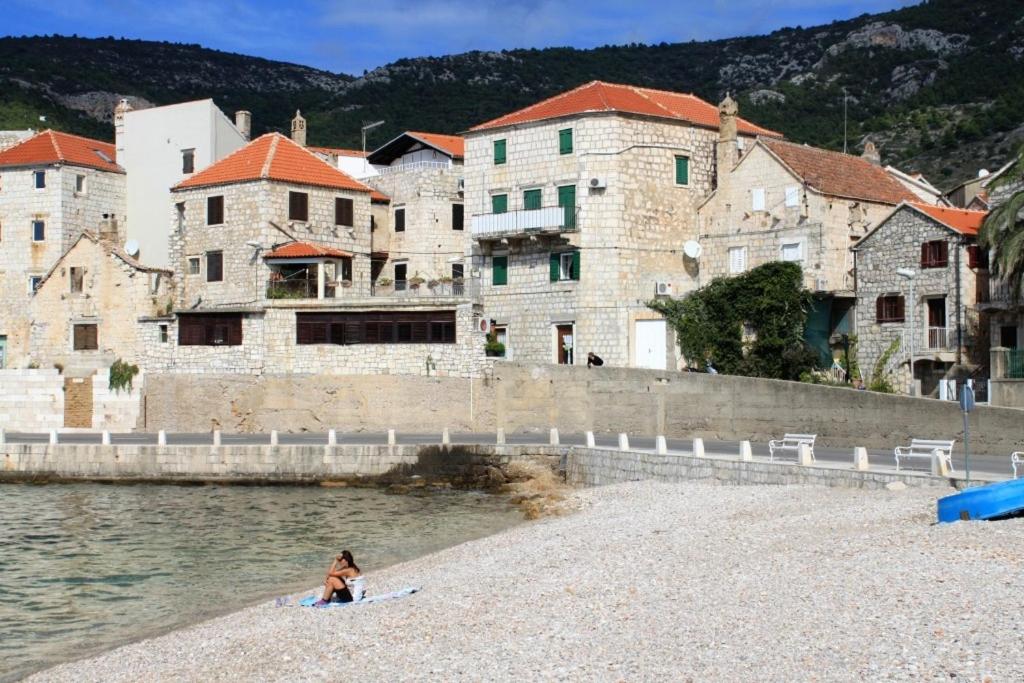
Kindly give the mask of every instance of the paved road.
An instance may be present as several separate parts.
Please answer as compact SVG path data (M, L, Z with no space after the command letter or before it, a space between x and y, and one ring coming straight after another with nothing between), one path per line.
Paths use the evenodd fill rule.
M1009 455L971 454L972 471L999 476L1012 476ZM336 438L339 445L385 445L388 439L385 432L337 432ZM321 445L327 443L327 433L279 433L279 443L283 445ZM815 448L815 456L820 461L834 463L852 463L852 448L835 448L820 446ZM212 434L208 433L167 433L167 445L197 445L212 444ZM253 445L270 444L270 434L222 434L222 445ZM111 444L138 445L156 445L158 435L150 433L131 433L127 434L111 434ZM396 440L399 445L417 445L440 444L441 433L396 433ZM510 445L543 445L548 443L548 433L517 433L506 435L506 443ZM451 433L451 441L457 444L494 444L496 439L494 433ZM739 454L739 442L705 440L706 454ZM63 433L58 436L61 443L76 444L100 444L101 436L97 433ZM49 438L47 433L6 433L8 443L47 443ZM894 467L892 450L868 450L869 461L873 467ZM630 443L632 448L640 450L655 450L655 437L631 436ZM691 452L693 442L687 439L667 439L669 452ZM618 437L615 435L594 435L597 447L618 448ZM585 445L585 434L562 434L559 439L563 445ZM962 444L957 444L953 459L954 468L961 473L965 467ZM767 458L769 454L767 443L756 442L752 444L753 455ZM910 465L919 466L923 464L923 460Z

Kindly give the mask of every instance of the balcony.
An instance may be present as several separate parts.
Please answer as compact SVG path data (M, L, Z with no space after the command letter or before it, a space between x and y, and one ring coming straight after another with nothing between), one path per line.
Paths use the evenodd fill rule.
M450 162L436 161L418 161L408 163L390 166L381 166L376 168L378 175L384 176L399 173L424 170L444 170L448 169L452 166Z
M424 298L436 297L459 298L473 297L479 292L476 280L464 281L436 282L432 285L430 280L420 283L404 280L399 280L388 284L382 284L374 283L371 287L371 295L377 297Z
M957 346L957 337L955 328L939 327L927 327L927 343L925 348L929 350L956 350Z
M1007 309L1016 306L1024 305L1024 292L1014 303L1011 290L1005 281L992 278L989 281L989 292L987 302L982 302L987 304L986 308Z
M471 230L473 238L478 240L499 239L510 237L522 237L539 234L557 234L576 231L578 227L579 206L566 207L554 206L550 207L473 215L471 221Z
M314 278L299 278L295 279L273 280L267 282L266 299L318 299L318 281ZM338 288L342 286L350 286L350 283L343 283L324 281L323 299L332 299L336 297Z

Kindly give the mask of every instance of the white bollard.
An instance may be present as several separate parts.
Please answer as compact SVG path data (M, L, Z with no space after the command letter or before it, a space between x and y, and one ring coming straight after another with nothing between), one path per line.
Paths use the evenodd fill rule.
M396 446L396 435L394 429L388 429L388 446Z
M505 436L505 432L504 428L499 427L496 431L496 445L504 445L506 442Z
M442 445L451 445L450 433L448 428L444 428L442 432Z
M111 436L109 430L103 430L101 436L101 445L111 445Z
M931 469L931 475L939 477L949 477L951 473L946 461L941 450L935 449L932 454Z
M270 445L275 446L279 444L278 430L271 430L270 437Z
M213 445L215 448L221 446L221 434L220 430L213 430Z
M594 434L592 431L586 431L586 448L596 448L596 442Z
M705 456L704 442L702 438L694 438L693 441L692 452L694 457L701 458Z
M337 446L337 437L336 430L330 429L328 432L328 446Z
M628 436L626 433L619 433L618 438L619 450L624 451L628 451L630 448Z
M740 460L745 462L749 462L753 460L751 444L750 441L740 441Z
M550 430L549 445L559 445L560 441L559 440L559 433L557 428L551 428Z
M856 471L869 471L869 463L867 451L865 447L854 447L854 460L853 464Z
M157 444L164 447L167 443L166 434L165 430L158 430L158 439Z
M58 444L58 434L55 429L51 429L49 433L49 444Z
M666 438L662 435L658 435L656 438L656 451L658 455L663 455L667 454L667 443Z
M798 445L798 464L802 466L812 466L814 462L811 449L809 445L804 443Z

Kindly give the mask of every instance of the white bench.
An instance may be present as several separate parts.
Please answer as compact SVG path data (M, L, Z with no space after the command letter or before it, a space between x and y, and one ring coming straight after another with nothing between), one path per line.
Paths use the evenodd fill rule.
M769 440L770 462L774 460L775 451L790 451L799 452L800 445L807 445L810 449L812 461L814 458L814 454L813 450L816 437L816 434L792 434L788 433L780 440Z
M938 452L940 458L945 461L949 471L953 471L951 456L952 450L955 440L929 440L916 438L911 441L910 446L898 447L894 449L897 470L900 470L900 458L925 458L930 459Z
M1024 451L1019 451L1011 453L1011 463L1013 470L1013 474L1015 480L1017 477L1017 471L1019 466L1024 466Z

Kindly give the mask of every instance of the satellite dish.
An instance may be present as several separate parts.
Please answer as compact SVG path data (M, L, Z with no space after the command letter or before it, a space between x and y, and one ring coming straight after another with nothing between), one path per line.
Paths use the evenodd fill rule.
M130 256L134 257L138 255L139 251L139 244L137 240L131 239L124 244L124 249L126 253Z
M701 256L703 249L701 245L696 240L689 240L684 244L683 249L685 255L692 259L697 259Z

